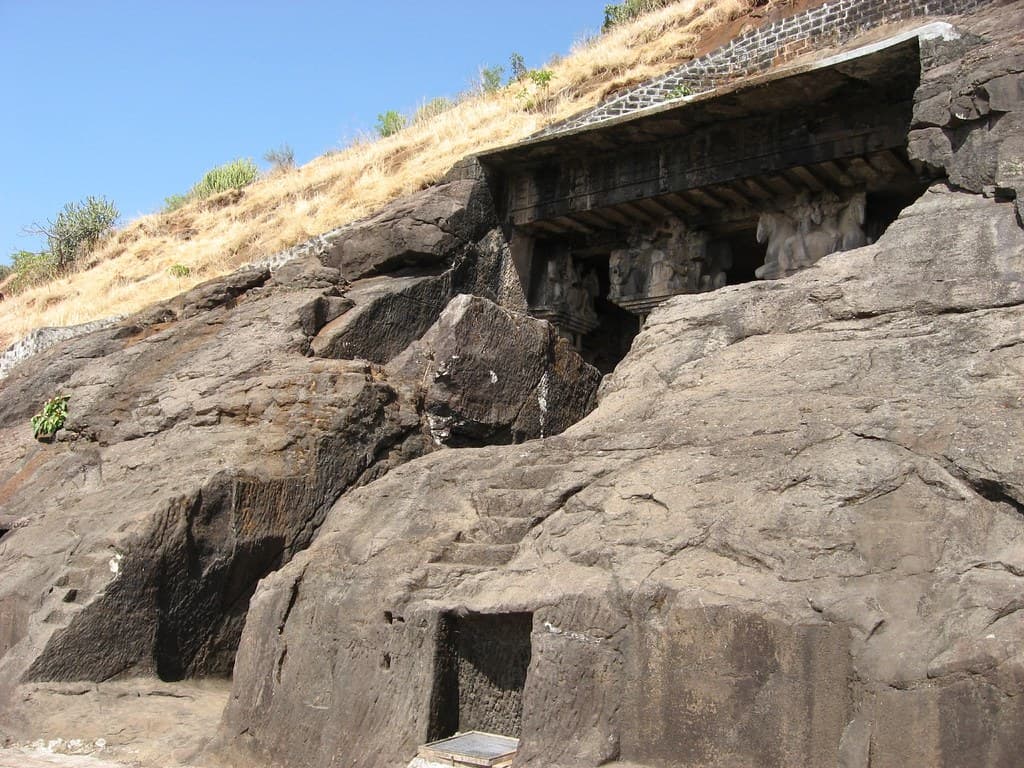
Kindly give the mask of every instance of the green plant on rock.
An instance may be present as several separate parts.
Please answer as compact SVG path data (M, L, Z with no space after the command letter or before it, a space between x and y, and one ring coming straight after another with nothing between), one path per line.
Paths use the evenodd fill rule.
M389 110L383 113L378 114L375 129L377 133L382 139L396 134L405 128L406 124L406 117L396 110Z
M681 98L692 95L694 92L692 88L684 84L679 84L667 93L667 98L670 100Z
M40 412L31 417L30 421L33 432L33 436L37 439L45 438L53 435L63 426L67 418L69 397L65 395L57 395L46 402Z

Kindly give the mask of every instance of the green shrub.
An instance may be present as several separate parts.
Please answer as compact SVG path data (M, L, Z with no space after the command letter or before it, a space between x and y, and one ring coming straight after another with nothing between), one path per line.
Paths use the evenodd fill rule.
M606 31L617 25L628 22L651 11L665 7L676 0L625 0L621 3L606 5L604 11L604 22L601 30Z
M205 199L213 195L234 189L240 189L254 182L259 177L259 171L255 162L248 158L241 158L216 167L207 172L197 184L190 191L187 196L190 199Z
M65 423L68 411L69 396L57 395L46 402L40 412L31 417L30 423L33 431L33 436L37 439L55 434Z
M390 110L384 113L378 114L375 129L378 135L383 138L391 136L405 128L406 124L406 119L404 115L394 110Z
M175 194L165 198L165 201L163 210L166 214L177 210L184 206L190 200L189 195Z
M283 172L293 169L295 165L294 150L287 144L283 144L278 148L265 151L263 159L272 165L272 172Z
M479 75L479 84L480 90L484 93L493 93L499 90L502 86L502 82L504 70L503 66L496 66L492 67L481 67Z
M63 270L79 257L88 254L105 234L112 230L119 216L119 212L116 206L105 198L89 196L77 203L67 203L54 220L49 220L44 224L34 224L27 229L31 234L44 235L47 239L49 248L58 269Z
M30 287L48 282L55 279L60 269L54 256L48 252L34 252L22 250L12 253L12 270L16 275L9 288L12 293L17 293Z
M415 124L419 124L445 112L452 108L454 104L450 99L443 97L438 97L428 101L418 108L411 121Z
M0 264L0 281L2 281L14 273L14 269L12 265L6 265Z
M171 266L168 271L171 276L177 278L182 278L187 277L191 274L191 270L187 265L176 263Z
M544 89L548 88L553 78L553 72L550 70L543 69L545 70L530 70L527 74L530 80L538 87Z
M247 186L255 181L259 176L259 170L255 162L249 158L235 160L212 169L205 174L190 190L187 194L174 194L165 198L163 212L168 213L178 210L187 203L196 200L202 200L222 192Z

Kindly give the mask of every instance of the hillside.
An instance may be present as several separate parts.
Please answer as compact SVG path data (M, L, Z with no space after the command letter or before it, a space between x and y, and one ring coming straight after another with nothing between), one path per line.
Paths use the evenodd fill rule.
M0 302L0 351L36 327L71 325L136 311L245 264L274 254L318 234L366 216L390 200L436 182L462 157L524 138L546 126L595 105L611 93L644 80L701 51L721 35L723 26L764 3L747 0L684 0L590 40L548 67L553 75L548 91L538 92L537 86L512 85L496 93L469 98L443 113L382 140L357 142L343 151L326 154L293 171L267 178L241 191L229 193L165 214L154 214L131 221L94 252L89 267ZM188 267L191 274L180 279L167 271L176 263Z

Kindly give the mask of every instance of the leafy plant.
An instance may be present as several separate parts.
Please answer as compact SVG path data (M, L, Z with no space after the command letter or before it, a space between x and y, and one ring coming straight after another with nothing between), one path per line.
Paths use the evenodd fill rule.
M295 167L294 151L289 145L285 143L278 148L269 150L263 154L264 160L272 165L272 172L283 172L291 169Z
M80 256L87 255L101 238L114 227L120 214L116 206L105 198L90 196L77 203L67 203L53 220L49 220L44 224L34 224L27 230L33 234L44 235L47 239L49 251L56 263L58 270L64 269Z
M37 439L55 434L65 423L68 411L68 405L69 397L64 395L57 395L46 402L40 412L31 417L30 421L33 432L33 436Z
M375 129L380 137L385 138L396 134L405 128L406 124L406 117L394 109L386 112L378 114Z
M450 99L443 97L438 97L428 101L418 108L413 117L413 124L421 123L447 111L455 105Z
M524 87L519 93L517 97L523 101L523 108L527 111L533 111L547 106L550 102L550 84L554 76L552 70L529 70L524 79L529 81L534 87L533 91L528 87Z
M503 66L494 66L492 67L481 67L479 75L479 86L481 91L486 94L498 91L502 86L502 82L504 70Z
M188 193L187 198L202 200L219 193L234 189L240 189L254 182L259 177L259 171L255 162L249 158L241 158L216 167L207 172L197 184Z
M0 264L0 281L2 281L14 273L13 265L8 265Z
M178 210L188 202L205 199L222 192L247 186L255 181L259 176L259 170L255 162L250 158L235 160L211 169L185 194L175 194L165 198L163 212L168 213Z
M168 271L171 276L177 278L181 278L188 277L191 273L191 269L186 265L177 263L169 267Z
M670 100L689 96L693 94L693 89L684 84L680 84L672 89L668 94L668 98Z
M544 89L548 88L553 78L553 72L547 69L539 70L530 70L527 74L532 83L540 88Z

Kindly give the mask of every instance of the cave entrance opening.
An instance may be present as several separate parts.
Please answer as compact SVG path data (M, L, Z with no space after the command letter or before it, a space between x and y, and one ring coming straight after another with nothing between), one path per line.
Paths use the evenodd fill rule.
M434 679L430 705L428 741L433 742L468 732L483 732L518 739L522 730L523 695L532 651L531 635L533 622L533 613L471 614L459 615L444 613L438 619Z
M9 533L9 529L1 528L0 529L0 539L2 539Z
M787 277L831 254L869 245L942 173L911 158L906 142L922 65L918 29L807 64L777 70L747 81L741 79L685 100L674 100L580 128L552 131L478 156L495 191L499 212L512 238L512 253L531 314L548 320L602 373L613 368L652 309L673 296L704 292L751 281Z

